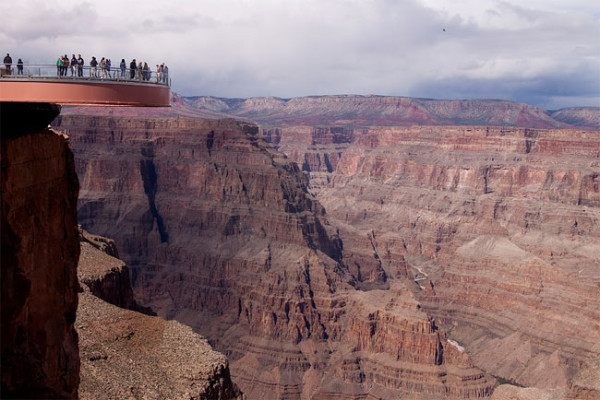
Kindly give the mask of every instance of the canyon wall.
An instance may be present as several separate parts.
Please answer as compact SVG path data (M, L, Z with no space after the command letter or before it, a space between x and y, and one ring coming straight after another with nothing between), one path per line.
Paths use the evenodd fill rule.
M76 269L79 253L76 209L77 205L78 183L72 154L67 137L46 127L59 111L58 107L47 105L23 105L2 103L1 174L2 218L1 258L2 282L1 299L2 315L1 352L2 398L77 398L79 379L79 361L77 335L74 325L77 306L77 280Z
M306 177L299 166L260 139L258 127L230 120L205 120L186 118L149 118L62 116L54 124L69 132L76 156L76 167L81 183L78 220L86 229L114 239L120 255L131 268L136 300L168 319L176 319L199 332L229 357L232 377L248 398L282 399L337 398L482 398L490 395L496 383L494 379L473 366L463 348L447 339L446 333L424 311L413 285L411 272L405 258L377 250L377 236L348 235L345 223L341 228L331 222L321 203L311 195Z
M412 290L426 312L441 322L452 338L466 348L476 365L491 373L523 384L545 388L565 387L581 367L600 357L600 177L600 133L596 131L570 130L546 130L500 127L428 127L349 129L345 128L282 127L263 130L263 136L302 168L310 177L309 189L327 210L329 219L338 229L345 246L364 260L375 258L387 276L408 275L413 281Z

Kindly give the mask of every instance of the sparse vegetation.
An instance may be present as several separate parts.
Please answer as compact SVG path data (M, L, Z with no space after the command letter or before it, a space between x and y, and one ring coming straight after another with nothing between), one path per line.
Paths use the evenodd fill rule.
M508 384L519 387L523 388L527 386L518 383L512 379L508 378L500 377L501 376L492 375L499 383L500 385L504 384Z

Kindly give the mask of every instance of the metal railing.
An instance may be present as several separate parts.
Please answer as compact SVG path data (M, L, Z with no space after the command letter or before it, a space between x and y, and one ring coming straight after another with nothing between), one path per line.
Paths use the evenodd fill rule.
M171 79L168 73L161 73L156 71L124 68L116 67L106 68L86 66L81 67L77 66L37 65L25 65L21 68L13 64L9 70L4 65L0 65L0 78L5 79L57 79L91 81L107 81L144 83L171 86Z

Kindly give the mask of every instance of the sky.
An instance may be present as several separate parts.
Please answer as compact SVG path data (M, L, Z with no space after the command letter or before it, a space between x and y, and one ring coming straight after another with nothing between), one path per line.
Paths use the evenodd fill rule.
M122 58L148 62L151 67L163 62L167 64L173 83L172 90L184 96L211 96L237 98L272 96L284 98L317 95L368 94L444 99L465 99L480 98L513 100L551 109L580 106L600 106L600 3L596 0L169 0L128 1L124 0L80 1L62 0L0 1L0 51L31 64L53 64L60 54L82 54L87 65L92 56L110 58L117 66Z

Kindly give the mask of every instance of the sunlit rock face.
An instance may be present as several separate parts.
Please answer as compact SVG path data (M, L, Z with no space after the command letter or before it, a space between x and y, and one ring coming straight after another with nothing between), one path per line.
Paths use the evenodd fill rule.
M292 127L264 129L263 136L307 172L310 178L309 189L327 210L329 219L338 229L345 246L366 260L375 253L387 277L408 274L414 282L414 293L424 310L444 326L451 337L467 349L476 365L491 373L523 384L545 388L566 387L583 364L600 357L600 138L599 131L571 130L546 130L500 127L453 127L371 128L359 129Z
M185 118L153 118L64 116L54 123L69 133L75 150L77 170L81 183L79 222L88 230L114 239L120 255L131 268L136 300L166 318L179 320L201 333L229 357L232 377L248 398L318 399L410 396L431 399L488 397L497 382L474 365L459 344L453 344L420 305L409 265L400 251L382 252L377 234L364 235L362 231L352 232L347 223L334 224L319 201L309 191L308 181L300 166L262 141L258 127L229 120L205 120Z

